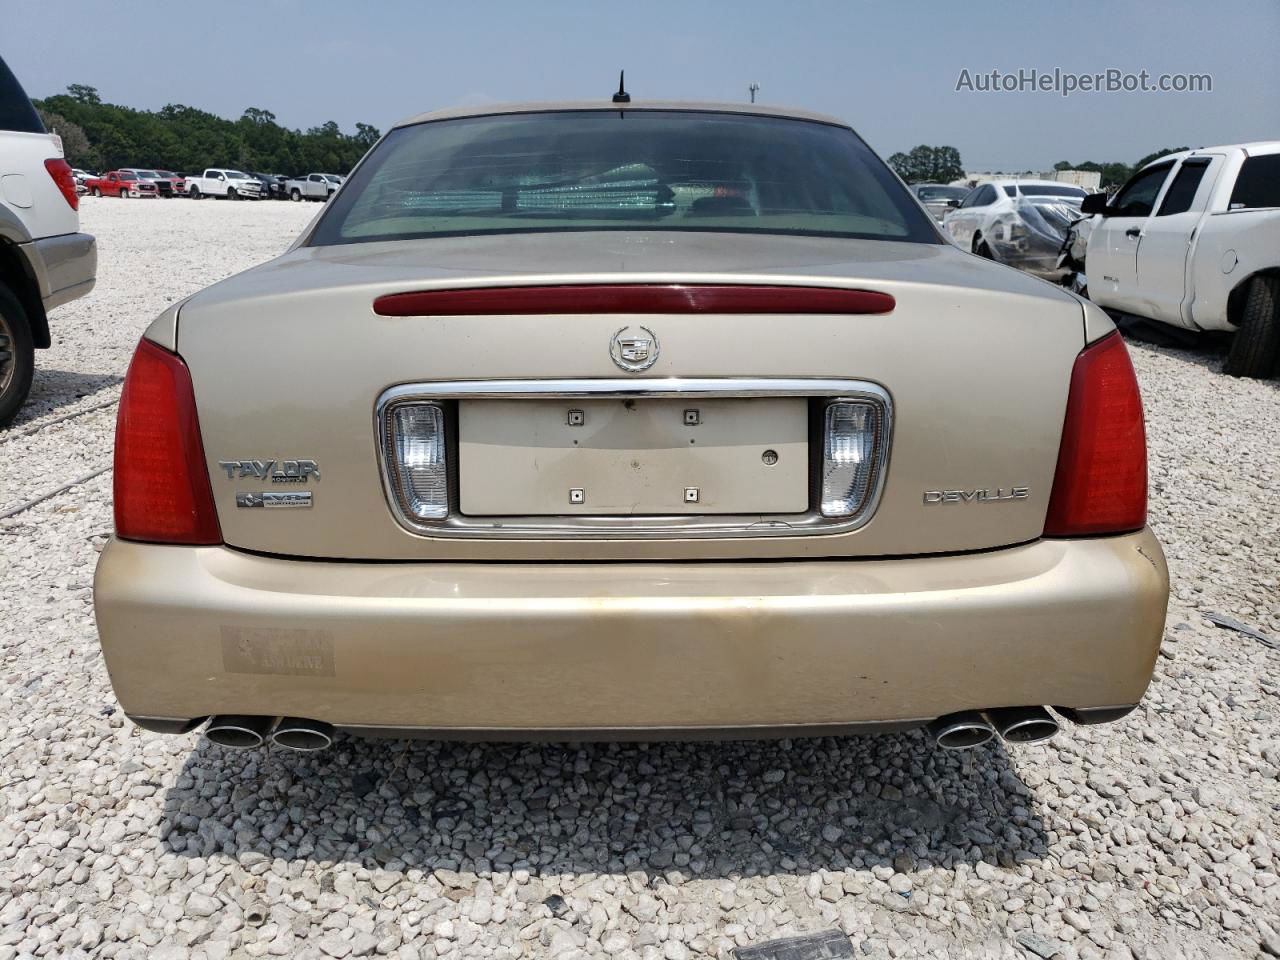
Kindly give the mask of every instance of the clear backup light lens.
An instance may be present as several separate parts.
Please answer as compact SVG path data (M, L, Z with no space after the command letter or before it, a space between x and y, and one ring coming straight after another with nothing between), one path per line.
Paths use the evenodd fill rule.
M444 411L439 405L426 403L398 405L391 412L387 422L387 449L392 483L401 507L408 516L419 520L444 519L448 514L448 503Z
M829 403L825 411L823 475L821 498L821 513L827 517L846 517L856 515L866 504L873 487L878 456L876 447L881 428L879 407L869 403L844 401Z

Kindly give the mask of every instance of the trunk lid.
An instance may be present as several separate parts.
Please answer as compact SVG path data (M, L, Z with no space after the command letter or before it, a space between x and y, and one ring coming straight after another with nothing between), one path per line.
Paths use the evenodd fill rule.
M231 546L283 555L390 560L561 560L905 555L985 549L1039 537L1053 479L1072 364L1085 339L1079 301L1049 285L942 245L730 234L636 232L511 235L302 248L199 293L181 309L176 346L191 368L204 443L224 537ZM462 512L491 529L463 537L426 535L397 520L380 463L374 408L391 387L459 381L624 381L629 384L725 379L860 381L892 398L892 432L878 505L868 522L802 532L774 522L812 492L812 477L794 473L795 453L820 446L793 397L707 398L695 405L670 396L636 401L600 397L480 398L457 401L451 428L460 434L451 469ZM896 308L884 314L571 314L386 317L372 310L377 297L418 290L587 283L777 284L876 290L896 298ZM624 372L610 355L615 336L625 327L646 328L661 346L656 361L640 372ZM509 511L552 521L559 515L588 517L589 534L554 532L493 519ZM255 510L237 506L237 495L309 491L306 509ZM628 533L632 512L686 515L664 532ZM759 525L720 536L715 515L754 513ZM564 420L575 409L587 419L581 434ZM706 419L696 426L680 422L693 407ZM301 461L315 461L319 475L299 476ZM586 503L569 503L570 490L586 487ZM677 510L674 499L691 489L699 495ZM771 450L778 466L759 464Z

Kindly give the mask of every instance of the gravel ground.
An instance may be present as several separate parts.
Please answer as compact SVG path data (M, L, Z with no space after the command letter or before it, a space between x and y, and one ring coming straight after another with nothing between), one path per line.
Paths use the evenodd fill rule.
M1070 729L1048 746L991 746L960 755L934 750L920 733L862 739L671 745L481 745L341 740L325 755L225 751L192 737L163 737L136 730L118 713L96 645L90 593L93 565L110 528L109 471L0 522L0 957L134 957L161 960L236 957L725 957L734 946L832 928L849 934L860 957L1196 958L1280 955L1280 654L1244 635L1211 627L1202 614L1220 611L1280 638L1280 384L1225 379L1217 355L1133 346L1150 418L1153 523L1166 545L1176 586L1162 655L1144 706L1120 724ZM316 209L308 204L85 200L83 227L100 238L100 281L95 294L54 314L55 348L40 355L32 402L0 443L0 513L109 465L114 399L135 339L167 302L282 250Z

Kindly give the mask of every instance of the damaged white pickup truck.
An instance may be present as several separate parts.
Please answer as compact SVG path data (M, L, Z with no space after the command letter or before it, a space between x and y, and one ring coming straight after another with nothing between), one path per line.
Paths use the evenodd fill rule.
M1140 170L1108 203L1104 194L1089 195L1081 206L1083 214L1096 214L1087 243L1086 264L1089 297L1105 307L1195 331L1212 330L1236 332L1224 369L1234 376L1268 377L1280 366L1280 140L1198 149L1163 157Z

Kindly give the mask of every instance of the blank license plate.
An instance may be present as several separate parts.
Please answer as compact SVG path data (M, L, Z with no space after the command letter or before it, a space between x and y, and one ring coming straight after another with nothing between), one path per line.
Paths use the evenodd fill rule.
M464 400L459 402L459 488L462 513L480 516L740 514L802 513L809 507L808 410L805 398L685 400L644 398L631 400Z

